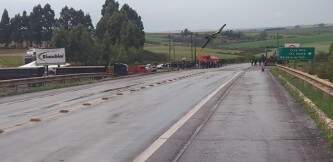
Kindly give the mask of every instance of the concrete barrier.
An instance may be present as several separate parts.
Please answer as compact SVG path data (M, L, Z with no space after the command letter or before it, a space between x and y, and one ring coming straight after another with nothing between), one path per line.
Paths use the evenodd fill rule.
M75 74L73 75L54 76L44 77L28 78L24 79L20 79L6 80L0 81L0 96L12 95L30 92L33 91L39 87L45 87L54 85L61 86L71 85L74 83L78 83L84 81L90 81L102 79L108 76L104 74Z

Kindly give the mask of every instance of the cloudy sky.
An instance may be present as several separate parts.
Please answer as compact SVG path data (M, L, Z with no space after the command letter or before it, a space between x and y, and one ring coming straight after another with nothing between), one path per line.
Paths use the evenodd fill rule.
M285 26L301 24L333 23L333 0L117 0L122 4L127 3L138 11L141 16L142 16L146 31L151 32L160 32L180 30L186 27L192 30L200 30L215 29L225 23L228 24L228 28L238 29L262 27L268 27ZM101 7L105 0L0 0L0 15L5 7L11 16L24 10L31 11L32 7L37 4L42 4L49 3L58 14L64 5L76 8L80 8L91 15L95 24L99 21Z

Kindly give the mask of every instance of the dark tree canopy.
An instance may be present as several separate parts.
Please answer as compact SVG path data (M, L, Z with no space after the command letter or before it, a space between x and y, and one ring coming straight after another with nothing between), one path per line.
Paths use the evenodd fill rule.
M53 31L55 27L56 22L55 18L55 14L54 10L52 10L51 6L48 4L46 4L43 9L42 18L42 39L43 41L47 41L51 39Z
M31 40L32 40L32 34L31 36L29 21L30 21L26 11L23 11L23 13L21 19L21 24L22 22L21 27L21 38L26 41Z
M120 44L128 48L132 47L137 48L142 48L145 40L144 36L145 36L143 23L140 16L138 15L136 11L126 4L119 10L119 4L113 0L107 0L103 6L102 13L102 18L98 23L96 29L96 34L99 39L109 39L111 44L115 45L116 44Z
M43 19L42 21L43 13L43 9L41 5L38 5L34 7L32 12L30 14L29 20L30 19L29 23L31 31L32 37L32 41L34 41L40 43L42 39L42 35L43 25L42 26Z
M43 41L48 41L51 39L53 31L55 27L55 15L54 11L49 4L47 4L43 7L40 5L35 6L30 14L29 19L29 23L31 34L32 41L37 42L35 43L40 43Z
M1 25L8 24L9 24L10 20L8 13L9 12L5 9L4 9L1 19L0 23Z
M22 23L22 16L21 18L20 14L16 14L18 15L14 15L16 16L10 20L11 35L10 36L11 40L15 41L16 42L22 42L23 40L21 32L23 24Z
M52 39L52 45L55 47L59 47L63 48L65 47L67 55L67 61L80 65L96 65L98 60L98 57L94 56L97 54L94 52L94 41L92 38L90 33L86 27L82 25L77 25L79 26L74 27L70 30L69 30L62 28L56 30L54 35Z
M10 19L8 13L8 12L5 8L4 10L1 18L0 25L0 43L4 43L8 44L10 40Z
M101 12L102 16L111 16L114 12L118 12L119 10L119 3L114 0L106 0L105 4L104 4Z
M143 23L141 18L136 11L126 4L125 4L120 11L125 17L126 19L126 21L123 28L123 34L126 35L122 37L128 40L132 42L124 42L126 46L130 47L141 48L144 46L145 40L145 35Z
M181 31L181 35L185 37L189 36L192 32L188 29L186 27L185 29Z
M90 15L86 14L81 10L76 10L73 8L69 8L66 6L61 10L60 15L58 22L58 26L62 28L69 29L71 29L80 25L84 26L85 27L90 31L93 31L94 29Z
M102 16L96 27L96 35L101 45L100 47L103 59L107 61L105 64L110 64L111 62L122 61L127 62L125 61L135 62L137 57L137 52L132 51L138 50L142 50L145 42L145 35L143 23L141 18L137 12L128 5L124 4L119 10L119 3L113 0L106 0L101 12Z
M66 6L61 10L59 18L55 19L55 13L50 4L43 6L39 4L33 7L32 11L28 14L25 10L22 14L17 14L10 19L7 9L3 12L0 23L0 43L4 43L7 47L11 41L15 42L14 46L31 47L47 48L50 46L56 48L65 48L68 59L71 63L82 65L109 65L116 62L132 63L140 61L144 61L138 56L144 51L143 48L145 41L144 25L140 16L133 8L126 4L120 7L119 3L114 0L106 0L101 10L102 17L98 23L95 30L90 15L85 13L79 9L70 8Z

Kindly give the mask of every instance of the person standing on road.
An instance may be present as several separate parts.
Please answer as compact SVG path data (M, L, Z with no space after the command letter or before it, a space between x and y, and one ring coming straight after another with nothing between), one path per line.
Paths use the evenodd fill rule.
M261 71L264 72L265 71L265 67L267 63L266 62L267 60L265 56L263 54L260 60Z

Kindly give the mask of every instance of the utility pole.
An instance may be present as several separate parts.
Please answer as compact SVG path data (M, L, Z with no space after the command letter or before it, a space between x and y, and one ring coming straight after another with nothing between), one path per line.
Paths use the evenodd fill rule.
M171 34L169 32L169 63L171 63Z
M265 51L265 55L267 59L268 57L268 51L266 46Z
M278 55L279 43L279 36L278 31L276 34L277 46L275 54Z
M193 33L191 31L191 56L192 62L194 61L193 58L194 60L193 55Z
M279 47L279 33L276 33L277 46L278 49Z
M196 44L196 39L195 37L194 44L194 57L195 67L197 64L197 44L196 46L197 42Z
M173 48L174 61L176 61L176 49L174 45Z

